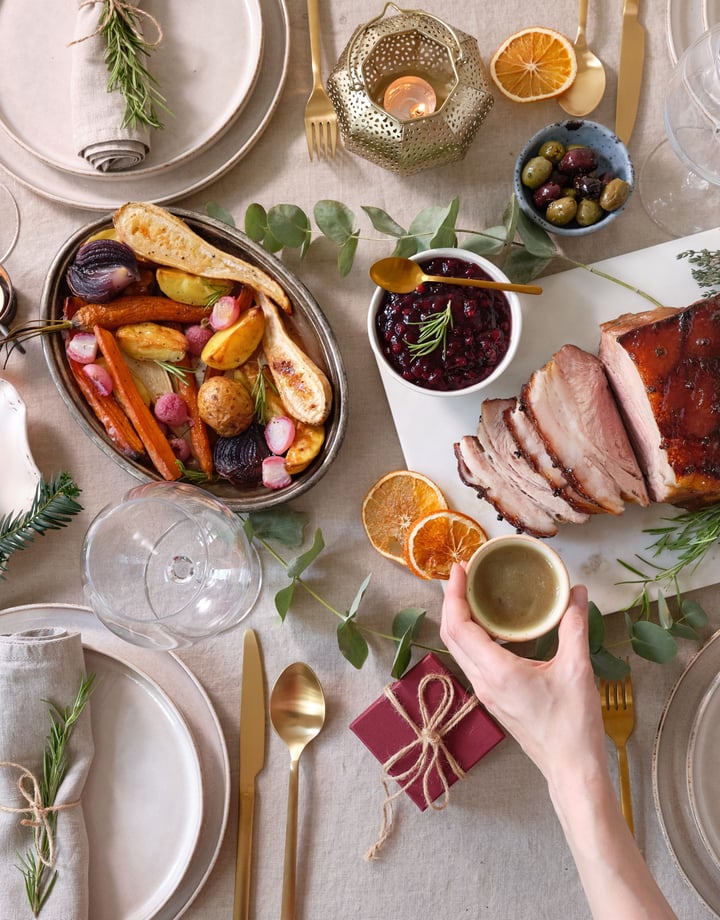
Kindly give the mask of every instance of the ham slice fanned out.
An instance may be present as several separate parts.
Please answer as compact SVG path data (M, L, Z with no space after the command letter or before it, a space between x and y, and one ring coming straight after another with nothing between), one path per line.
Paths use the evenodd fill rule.
M720 295L698 301L685 309L663 308L639 314L627 314L603 325L599 353L614 391L652 499L692 509L720 501L720 299Z
M522 390L521 402L524 410L531 418L550 455L577 491L609 513L618 514L623 512L626 501L646 506L649 502L645 484L599 358L573 345L564 345L543 368L535 372Z

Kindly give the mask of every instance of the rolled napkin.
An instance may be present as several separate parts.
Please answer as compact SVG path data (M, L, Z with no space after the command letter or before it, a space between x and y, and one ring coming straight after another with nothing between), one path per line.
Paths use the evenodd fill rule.
M34 822L43 822L43 814L32 808L35 780L41 782L43 757L51 724L49 701L61 709L71 708L86 674L80 634L49 628L30 630L12 635L0 635L0 699L2 703L0 718L0 918L33 917L19 862L34 851ZM43 920L88 920L88 842L80 800L94 752L89 709L85 708L74 727L67 750L69 767L55 798L57 823L52 840L53 868L46 870L50 875L57 869L56 881L40 915Z
M150 130L145 126L123 126L125 111L125 99L119 90L107 91L108 73L105 60L106 42L100 34L95 34L101 26L105 5L101 0L80 0L72 46L71 91L71 112L74 143L79 156L100 172L117 172L131 169L142 163L150 149Z

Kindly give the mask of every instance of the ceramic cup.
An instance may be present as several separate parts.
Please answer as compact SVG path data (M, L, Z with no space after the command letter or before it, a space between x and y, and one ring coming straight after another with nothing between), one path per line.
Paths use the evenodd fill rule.
M493 637L510 642L519 642L534 639L545 634L558 624L568 605L570 593L570 579L562 559L545 541L526 535L509 535L493 538L482 545L471 558L467 567L467 598L474 619Z

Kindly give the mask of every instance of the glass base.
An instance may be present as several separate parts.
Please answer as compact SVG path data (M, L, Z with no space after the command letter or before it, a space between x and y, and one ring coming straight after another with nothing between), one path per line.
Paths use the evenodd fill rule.
M682 237L716 227L718 223L718 207L720 203L720 187L691 172L680 160L667 140L662 140L649 154L642 167L639 180L639 191L641 200L647 214L659 227L674 237Z

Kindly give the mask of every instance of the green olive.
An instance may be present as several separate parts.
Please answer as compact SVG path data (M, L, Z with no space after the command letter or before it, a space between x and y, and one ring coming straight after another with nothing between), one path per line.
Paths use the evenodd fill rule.
M614 178L605 186L600 196L599 201L600 206L606 211L614 211L620 208L627 200L630 193L630 184L619 178Z
M577 207L576 219L578 224L583 227L591 226L599 221L605 213L597 201L587 198L583 198L579 203Z
M564 187L562 190L562 197L568 197L577 200L578 196L578 191L573 187Z
M523 184L527 187L533 189L538 188L546 182L552 173L552 163L543 157L532 157L525 165L522 171L521 179Z
M550 161L553 165L557 165L565 154L566 148L562 143L556 140L550 140L541 145L538 151L538 155Z
M557 226L565 226L574 218L577 212L577 204L575 200L568 196L564 196L555 200L548 205L545 216L548 222Z

